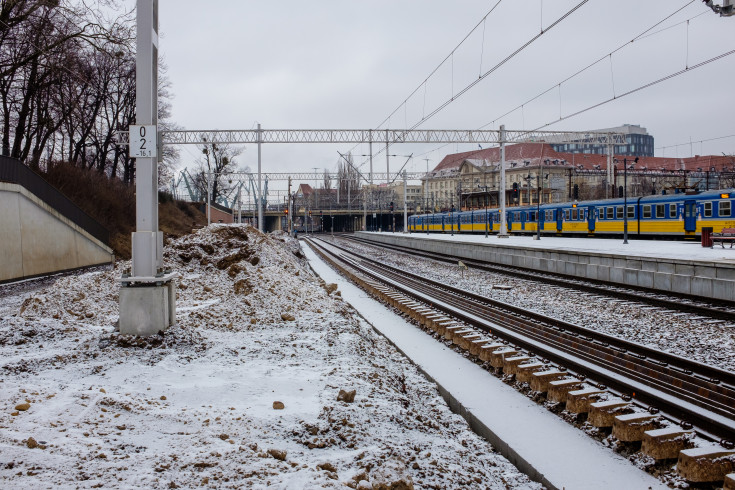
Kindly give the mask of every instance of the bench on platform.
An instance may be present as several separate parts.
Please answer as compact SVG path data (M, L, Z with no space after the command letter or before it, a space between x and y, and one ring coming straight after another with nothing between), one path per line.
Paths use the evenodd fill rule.
M735 228L723 228L721 233L712 233L712 248L716 242L719 242L724 249L724 242L730 242L730 248L732 248L735 241Z

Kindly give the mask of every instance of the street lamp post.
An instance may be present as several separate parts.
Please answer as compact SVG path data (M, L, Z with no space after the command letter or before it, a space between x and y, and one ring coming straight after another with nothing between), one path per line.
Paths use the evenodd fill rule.
M623 244L628 244L628 218L627 195L627 171L628 167L627 163L627 159L623 159L624 167L624 240ZM639 161L637 156L634 161L636 163Z
M454 210L453 201L453 196L451 196L450 199L450 235L452 236L454 235L453 231L453 214Z
M489 233L488 212L488 186L486 185L479 185L478 183L478 188L485 190L484 191L484 196L485 218L485 238L487 238Z
M543 179L540 178L543 174L543 165L544 161L542 160L540 164L540 172L537 176L537 234L536 239L540 241L541 233L541 222L542 222L540 214L540 204L542 193Z

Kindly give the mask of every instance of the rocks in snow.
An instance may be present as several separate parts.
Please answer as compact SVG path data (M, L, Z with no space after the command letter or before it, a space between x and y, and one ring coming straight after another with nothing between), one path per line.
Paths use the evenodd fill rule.
M348 403L353 403L356 394L356 390L354 390L346 391L341 389L338 394L337 399L337 401L342 401Z
M401 461L397 459L392 459L387 461L381 466L371 473L371 478L372 488L375 490L413 490L414 486L411 477L407 473L405 464Z
M294 321L295 319L295 318L292 314L284 312L280 314L282 321Z
M286 459L287 453L288 452L275 449L270 449L266 452L274 458L281 461L285 461Z
M30 403L23 403L15 406L15 410L20 411L25 411L29 410L30 406L31 406Z
M274 401L273 404L273 409L277 410L281 410L285 408L285 406L283 403L283 402L278 401Z

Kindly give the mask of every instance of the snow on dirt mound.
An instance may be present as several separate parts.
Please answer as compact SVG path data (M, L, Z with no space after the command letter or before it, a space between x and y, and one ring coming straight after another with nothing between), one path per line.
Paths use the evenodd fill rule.
M177 324L162 335L141 339L116 333L118 283L114 282L128 264L120 264L113 270L74 274L36 291L5 289L0 306L0 479L8 484L49 487L163 487L390 488L539 488L470 431L463 420L449 411L434 385L346 305L332 285L324 284L309 268L296 241L283 234L263 235L249 226L215 225L166 244L165 263L178 273Z

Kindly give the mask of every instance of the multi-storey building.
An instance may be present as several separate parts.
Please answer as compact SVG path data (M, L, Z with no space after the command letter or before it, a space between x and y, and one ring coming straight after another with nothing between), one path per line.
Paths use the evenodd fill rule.
M735 183L735 156L696 156L687 158L639 157L636 164L633 156L614 155L610 181L607 172L608 156L604 154L581 154L556 152L550 144L523 143L506 146L506 184L505 189L507 206L535 204L541 195L541 203L607 198L621 194L626 184L629 196L679 192L692 189L703 190L732 187ZM478 208L498 205L500 188L500 148L490 148L448 155L422 179L423 197L426 209L441 210L464 208ZM628 168L624 173L624 161Z
M638 125L625 124L619 127L595 130L590 130L590 132L609 132L625 134L626 142L624 145L613 145L612 151L614 155L645 157L654 157L654 137L648 133L646 129ZM581 144L585 140L581 140L577 142L555 143L552 137L547 141L555 151L565 153L608 154L609 150L608 146L604 144Z

